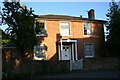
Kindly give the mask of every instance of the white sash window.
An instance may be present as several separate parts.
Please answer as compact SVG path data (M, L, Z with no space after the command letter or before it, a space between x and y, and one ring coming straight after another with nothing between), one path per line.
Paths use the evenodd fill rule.
M84 26L84 35L92 35L92 28L91 24L87 23L85 23Z
M44 44L41 43L34 46L34 59L37 60L41 60L45 59L45 54L47 50L47 46Z
M92 44L85 44L84 47L85 53L85 57L93 57L94 55L94 45Z
M70 34L70 26L68 22L62 22L60 23L61 31L61 35L64 36L69 36Z
M41 36L45 36L46 34L45 27L45 23L43 22L36 22L36 26L35 24L36 30L36 34Z

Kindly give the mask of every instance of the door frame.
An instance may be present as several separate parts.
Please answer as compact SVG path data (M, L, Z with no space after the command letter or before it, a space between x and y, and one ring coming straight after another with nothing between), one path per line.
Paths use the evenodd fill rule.
M73 40L67 39L68 40L61 39L58 45L58 54L59 60L63 60L62 59L61 57L63 56L61 56L62 52L63 43L71 43L71 50L70 59L71 61L71 56L73 61L76 60L78 60L77 45L77 40Z

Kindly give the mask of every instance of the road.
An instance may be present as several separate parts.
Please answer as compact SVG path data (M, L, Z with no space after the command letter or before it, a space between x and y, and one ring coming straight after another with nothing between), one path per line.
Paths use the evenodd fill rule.
M96 78L103 79L104 78L109 79L107 78L111 79L115 79L120 80L120 72L118 71L86 71L88 72L84 71L80 72L82 71L74 71L69 73L63 74L58 74L50 75L40 76L36 76L32 77L34 76L27 78L27 80L34 80L32 79L36 80L41 79L39 80L44 79L42 80L46 79L50 79L50 78L58 80L59 79L66 79L64 78L68 79L66 78L71 79L85 79Z

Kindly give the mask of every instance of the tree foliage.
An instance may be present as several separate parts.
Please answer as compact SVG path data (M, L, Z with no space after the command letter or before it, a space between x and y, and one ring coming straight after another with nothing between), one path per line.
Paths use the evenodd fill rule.
M117 3L113 1L111 3L110 1L109 7L110 7L106 16L108 17L108 25L110 25L106 28L109 30L109 35L107 37L107 44L110 49L111 50L113 54L111 55L115 56L119 56L120 55L119 52L120 38L120 10Z
M23 56L24 58L25 53L31 51L33 51L33 47L36 41L36 39L34 27L34 23L35 15L34 16L33 11L31 7L29 11L26 6L21 6L19 2L3 2L4 6L2 15L3 19L3 22L8 25L8 29L7 27L6 32L10 34L11 38L10 39L16 46L18 51L20 52L21 56Z
M10 35L6 33L2 30L0 28L0 30L2 33L2 45L5 46L10 42Z

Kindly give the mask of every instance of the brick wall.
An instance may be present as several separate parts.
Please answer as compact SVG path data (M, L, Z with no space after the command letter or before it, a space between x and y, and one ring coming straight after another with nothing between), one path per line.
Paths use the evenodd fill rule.
M41 74L54 73L58 73L62 71L64 72L65 71L69 70L69 61L29 61L27 62L28 61L24 62L22 69L24 73L25 71L27 74L27 72L31 73L34 72L34 74Z
M103 23L97 22L98 21L94 22L87 21L85 22L90 22L92 24L92 28L93 34L92 36L84 36L83 34L84 30L83 25L84 21L68 21L66 22L70 22L70 29L71 35L69 36L62 36L62 39L72 39L77 40L78 55L78 59L81 59L79 58L84 57L84 43L93 43L95 47L95 55L93 56L98 57L99 57L103 54L101 54L103 50L104 36ZM58 60L58 50L57 52L58 48L57 50L58 43L57 43L59 39L57 38L59 38L58 34L60 34L60 22L62 21L58 20L45 20L45 28L47 32L48 36L44 38L44 43L46 43L47 49L48 47L46 54L47 61L48 60Z
M97 59L84 59L83 63L84 63L83 67L84 65L84 70L100 70L98 69L107 70L115 70L119 69L119 65L120 59L116 58L101 58Z
M4 64L4 68L3 73L7 73L8 77L14 77L12 78L17 77L21 77L28 76L32 75L32 76L37 75L41 76L40 75L48 74L61 73L69 72L68 71L70 70L69 63L70 65L69 61L37 61L29 60L25 60L23 63L18 66L19 67L14 68L14 65L10 65L10 61L9 63L4 63L3 66ZM15 76L16 75L18 76Z

